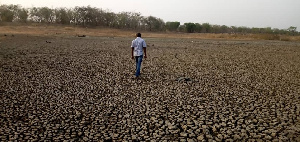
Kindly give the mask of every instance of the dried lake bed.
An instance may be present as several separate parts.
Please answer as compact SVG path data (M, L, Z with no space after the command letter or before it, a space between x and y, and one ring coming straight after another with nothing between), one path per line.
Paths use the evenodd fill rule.
M13 35L0 38L0 96L1 100L0 135L1 141L133 141L254 141L272 141L277 142L300 141L300 42L267 41L217 40L191 39L146 38L148 58L143 60L141 78L137 79L133 78L135 66L131 56L131 50L130 45L133 38L89 37L62 37Z

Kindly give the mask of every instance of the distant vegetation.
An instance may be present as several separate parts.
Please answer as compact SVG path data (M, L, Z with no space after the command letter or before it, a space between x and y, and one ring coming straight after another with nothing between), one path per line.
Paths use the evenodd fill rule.
M181 23L176 21L172 22L165 22L161 19L153 16L142 17L140 13L130 12L126 12L116 13L89 6L85 7L85 6L70 8L56 8L54 9L46 7L41 7L23 8L19 5L0 5L0 22L12 22L29 23L27 22L42 23L72 25L76 25L86 27L95 27L100 26L112 28L125 29L139 30L148 31L165 31L176 32L199 33L210 33L249 34L272 34L276 35L280 34L283 35L300 35L300 34L297 30L297 27L292 26L286 29L280 29L268 27L264 28L252 28L241 26L241 27L221 25L214 25L207 23L185 23L181 25Z

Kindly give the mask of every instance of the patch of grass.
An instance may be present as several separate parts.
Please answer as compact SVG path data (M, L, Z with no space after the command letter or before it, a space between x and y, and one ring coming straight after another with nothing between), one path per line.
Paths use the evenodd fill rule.
M256 34L256 38L258 39L269 40L280 40L280 36L276 34Z
M64 30L70 31L74 31L75 29L72 27L64 27Z
M281 37L280 40L283 41L290 41L290 38L285 36L283 37Z
M219 38L225 38L225 35L221 34L220 36L219 34Z

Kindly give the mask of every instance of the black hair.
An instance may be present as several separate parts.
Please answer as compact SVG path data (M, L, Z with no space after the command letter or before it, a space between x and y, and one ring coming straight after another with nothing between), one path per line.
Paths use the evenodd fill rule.
M137 37L141 37L141 33L137 33L136 35Z

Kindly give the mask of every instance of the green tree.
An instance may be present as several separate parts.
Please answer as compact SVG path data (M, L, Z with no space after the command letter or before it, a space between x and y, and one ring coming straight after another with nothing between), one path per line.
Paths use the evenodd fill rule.
M166 22L166 30L171 31L176 31L180 25L180 22L176 22L178 21L174 22Z
M178 28L178 31L181 32L185 32L185 26L184 25L180 25Z
M15 16L13 9L14 5L1 5L0 8L0 13L1 21L6 22L12 22L14 18L14 14Z
M85 17L86 15L86 24L90 26L96 26L98 25L98 21L97 16L99 14L98 10L100 10L94 7L87 6L86 9L87 11Z
M231 26L231 33L235 33L234 34L238 32L238 28L235 26Z
M211 33L220 33L220 26L218 25L212 25L212 28Z
M241 27L237 27L237 32L240 33L244 34L249 33L250 30L251 32L251 29L247 27L243 26L239 26Z
M142 18L141 13L130 13L130 22L131 28L136 29L140 29L142 24L141 21L142 23Z
M28 17L28 10L24 8L23 8L19 5L1 5L0 8L0 13L1 17L2 21L9 22L14 22L12 21L19 22L26 22Z
M296 32L297 27L291 26L286 30L290 33L290 34L294 36Z
M229 31L229 27L225 25L222 25L220 28L220 32L223 33L228 33Z
M155 16L148 16L150 17L146 17L144 20L145 24L146 24L147 30L152 31L162 31L164 28L165 24L162 19L154 17Z
M29 9L30 13L29 11L30 15L30 20L33 22L41 22L41 13L40 15L39 11L37 7L31 7L33 8Z
M72 18L72 14L70 14L71 11L65 8L58 8L54 10L55 16L55 22L61 24L70 24L70 22Z
M87 15L86 17L87 13L87 8L83 6L84 7L77 7L79 6L75 7L74 11L75 23L79 25L86 26L87 20Z
M200 33L201 33L203 26L201 24L197 23L195 23L195 32Z
M18 21L23 22L27 22L28 17L29 15L28 14L28 10L24 8L20 9L19 9L17 13L18 17Z
M194 24L196 23L184 23L185 29L186 32L191 33L195 32L196 25Z
M54 21L54 10L47 7L43 7L39 9L40 14L42 21L40 22L51 23Z
M130 13L128 12L122 12L118 14L117 15L117 20L116 18L117 24L117 28L125 28L129 29L131 25L130 20Z
M115 13L111 12L105 12L104 15L104 20L105 26L110 27L115 27L113 26L117 24L115 23L117 23L115 19L117 18L115 17L117 17Z
M251 33L256 34L260 33L261 32L259 28L252 27L254 28L251 29Z
M264 33L271 34L273 33L273 31L271 27L267 27L265 28L264 29Z
M212 30L212 26L208 23L203 23L202 26L203 27L202 30L203 33L210 33Z
M32 7L34 8L30 9L30 17L33 22L49 23L53 23L55 20L55 12L53 11L56 11L47 7L40 7L42 8Z

